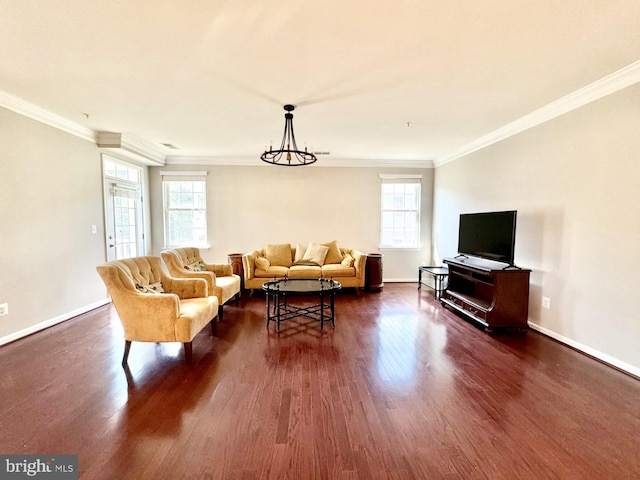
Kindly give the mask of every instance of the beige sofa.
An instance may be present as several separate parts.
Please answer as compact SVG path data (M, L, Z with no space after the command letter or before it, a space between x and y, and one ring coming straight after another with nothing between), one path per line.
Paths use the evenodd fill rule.
M245 288L252 290L261 289L263 284L275 278L331 278L340 282L343 288L364 288L366 255L358 250L339 247L336 241L323 244L311 243L307 245L270 244L261 249L243 255L243 261Z
M179 278L201 278L207 281L208 291L209 295L215 295L218 300L219 308L218 317L221 322L223 319L223 306L232 299L238 300L240 295L240 288L241 284L240 277L232 273L232 266L229 264L208 264L203 261L198 248L192 247L168 249L160 253L167 267L171 276Z

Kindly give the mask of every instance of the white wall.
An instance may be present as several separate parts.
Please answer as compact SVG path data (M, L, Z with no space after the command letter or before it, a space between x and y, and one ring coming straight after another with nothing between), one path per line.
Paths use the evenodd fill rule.
M640 313L635 296L640 272L640 87L636 85L470 155L436 169L434 184L434 256L438 259L456 254L459 213L514 209L518 210L516 264L532 269L529 320L547 333L640 376ZM551 309L541 309L541 296L551 297Z
M244 166L204 166L200 165L179 166L149 168L152 212L153 248L156 255L164 248L160 170L208 171L207 182L208 234L210 249L201 253L208 262L226 263L228 253L246 253L270 243L299 243L337 241L339 245L367 252L379 252L380 198L380 173L422 173L422 249L398 252L384 251L383 268L385 280L417 279L417 265L430 261L433 169L337 168L313 166L291 168L267 165L254 167Z
M94 268L105 259L100 154L94 144L0 107L0 142L3 146L0 158L0 303L9 303L9 314L0 318L0 344L32 330L38 325L47 324L106 299L106 291ZM91 225L98 225L98 234L91 234Z

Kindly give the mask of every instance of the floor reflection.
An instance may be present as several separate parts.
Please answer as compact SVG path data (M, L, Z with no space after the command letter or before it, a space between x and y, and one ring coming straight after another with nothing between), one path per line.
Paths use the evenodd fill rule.
M383 316L378 319L376 368L378 375L382 381L397 386L408 386L414 382L417 369L417 323L418 319L415 314L409 312Z

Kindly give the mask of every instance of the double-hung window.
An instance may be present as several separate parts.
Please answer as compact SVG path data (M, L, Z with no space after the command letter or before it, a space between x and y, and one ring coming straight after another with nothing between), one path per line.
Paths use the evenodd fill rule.
M420 229L421 175L380 175L381 181L381 248L420 248Z
M206 179L207 172L192 172L162 171L163 202L164 220L164 239L165 247L187 246L206 247L207 243Z

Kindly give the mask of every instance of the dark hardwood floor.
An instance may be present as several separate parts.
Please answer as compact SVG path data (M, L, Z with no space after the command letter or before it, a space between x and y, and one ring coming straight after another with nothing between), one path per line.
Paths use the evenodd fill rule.
M299 319L284 324L280 333L265 329L264 297L243 295L240 304L225 307L224 322L218 324L216 337L206 327L193 342L193 366L185 365L181 344L132 344L128 372L120 366L124 343L117 315L110 305L0 348L0 453L78 453L81 479L388 479L640 479L640 382L539 334L487 334L439 305L428 289L417 290L416 284L386 284L380 293L341 293L336 300L336 328L320 332L318 324Z

